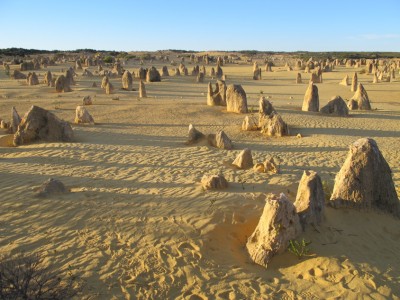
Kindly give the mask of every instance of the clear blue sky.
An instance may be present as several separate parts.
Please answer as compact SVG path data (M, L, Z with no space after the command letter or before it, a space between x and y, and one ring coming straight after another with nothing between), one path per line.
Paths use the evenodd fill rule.
M281 0L277 1L225 1L221 0L185 1L164 1L150 0L132 1L112 0L106 1L78 0L0 0L0 48L18 47L22 48L72 50L80 48L90 48L100 50L115 50L119 51L181 49L190 50L236 50L287 51L305 50L312 51L400 51L400 0L356 1L358 0L316 1Z

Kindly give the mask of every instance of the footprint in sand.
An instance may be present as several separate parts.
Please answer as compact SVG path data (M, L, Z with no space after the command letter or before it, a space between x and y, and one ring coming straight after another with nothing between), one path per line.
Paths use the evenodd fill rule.
M180 256L182 257L187 255L187 253L189 253L196 259L200 259L201 257L200 253L199 252L199 248L195 244L188 242L182 242L178 247L178 251Z

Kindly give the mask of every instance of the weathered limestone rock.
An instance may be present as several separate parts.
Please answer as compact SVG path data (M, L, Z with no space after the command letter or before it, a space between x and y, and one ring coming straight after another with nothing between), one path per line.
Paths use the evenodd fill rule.
M241 85L229 85L226 91L226 95L227 111L229 112L242 113L246 113L248 112L247 105L247 97L245 92Z
M242 151L239 154L232 163L232 165L233 165L240 169L247 169L253 167L253 160L251 150L246 148Z
M139 79L144 80L146 80L148 70L143 68L144 67L140 67L138 71L138 75L137 73Z
M336 176L332 195L330 199L330 204L336 208L341 207L369 208L374 207L400 217L400 204L392 177L391 170L388 164L378 148L376 141L370 138L361 138L353 143L350 147L349 153L340 171Z
M122 88L125 90L130 91L132 90L133 80L132 74L127 70L126 69L122 76Z
M357 89L358 84L358 80L357 73L355 72L352 78L351 89L352 92L355 92Z
M19 124L21 123L21 119L15 107L13 105L11 113L11 122L9 130L10 128L10 133L14 133L13 134L17 132Z
M38 85L39 83L38 77L37 76L35 72L31 73L29 73L27 78L27 82L29 86Z
M105 89L109 81L109 80L108 76L104 76L102 79L101 86L102 89Z
M373 83L378 83L379 82L378 79L376 71L373 76Z
M75 65L75 70L82 70L82 65L80 60L78 60L80 59L76 60Z
M196 82L199 83L203 83L204 81L204 74L203 72L199 72L196 78Z
M147 96L145 85L143 81L141 80L140 79L139 86L139 97L142 98L146 98Z
M220 131L216 133L218 134L209 134L207 137L207 139L210 145L214 147L222 149L229 150L233 149L233 143L225 133L224 131Z
M267 196L266 203L258 224L254 232L248 239L246 246L248 252L252 260L256 263L265 267L267 267L273 256L285 252L289 245L289 241L297 238L297 237L301 232L301 225L295 207L282 192L279 196L271 194Z
M155 67L151 67L147 72L146 79L147 82L160 82L161 80L161 76L159 72Z
M349 109L352 110L356 109L363 110L371 110L371 107L367 92L366 91L361 83L360 83L356 92L352 98L349 104Z
M346 75L339 84L344 86L348 86L349 84L349 77L350 76Z
M259 100L259 115L265 116L269 116L273 113L276 113L276 111L272 105L270 101L269 101L263 96L261 96Z
M349 115L349 110L345 101L339 96L335 96L323 107L320 110L321 113L326 114L333 114L339 116L343 116L345 117Z
M219 79L221 79L223 75L223 71L221 67L219 66L221 65L217 65L215 73L215 76Z
M37 190L35 196L38 197L43 198L55 195L58 195L63 194L69 192L69 191L62 182L56 179L50 178L41 185Z
M301 84L302 82L301 73L297 73L296 82L296 84Z
M65 80L69 87L70 86L75 84L74 76L75 74L75 71L71 68L69 68L65 73Z
M74 122L77 124L90 124L94 125L95 123L93 118L86 108L83 106L77 106L76 109L76 114Z
M193 144L198 142L204 139L205 139L205 135L198 130L191 124L189 125L188 140L186 143L187 144Z
M56 80L55 82L55 86L56 92L70 92L72 91L70 87L69 80L68 81L64 75L60 75Z
M226 106L226 92L227 88L225 82L220 80L217 80L215 89L213 92L211 81L208 85L207 101L207 105L212 106Z
M271 62L267 62L265 66L265 71L268 72L272 72L272 67L273 63Z
M266 159L263 164L264 166L264 172L266 173L270 173L275 174L279 173L279 168L275 162L274 158L272 157L270 157Z
M49 70L45 73L44 78L44 84L48 85L46 86L51 86L52 88L53 77L52 79L52 74Z
M88 95L88 96L83 97L82 101L82 105L92 105L93 103L91 96Z
M163 66L162 69L162 71L161 76L164 77L168 77L169 75L168 67L167 66Z
M304 230L305 226L309 224L314 225L319 225L321 222L323 217L325 198L321 178L316 172L312 171L304 171L303 175L300 181L294 205L299 216L300 222Z
M253 80L261 80L262 75L261 72L262 74L261 68L256 68L258 69L254 69L253 72Z
M105 87L105 93L108 94L112 94L114 91L114 87L110 81L108 81Z
M13 73L12 78L17 79L26 79L27 77L27 76L18 70L14 69Z
M269 136L280 136L278 137L289 135L289 131L288 126L283 120L281 116L277 113L272 113L268 118L266 122L263 125L261 129L261 133L263 133Z
M213 66L210 70L210 75L212 78L215 77L215 73L216 75L215 70Z
M258 126L257 121L254 116L246 116L243 122L242 123L242 130L245 131L254 131L258 130Z
M71 126L67 123L48 111L42 108L33 105L30 110L26 113L18 127L17 131L14 135L13 144L16 146L33 142L36 140L59 141L70 142L73 138L73 132Z
M204 175L201 180L202 187L207 190L218 189L224 189L228 187L228 183L224 177L223 175Z
M302 107L302 111L307 111L318 112L319 110L319 99L318 90L317 86L312 83L314 82L310 82L306 91L304 98Z

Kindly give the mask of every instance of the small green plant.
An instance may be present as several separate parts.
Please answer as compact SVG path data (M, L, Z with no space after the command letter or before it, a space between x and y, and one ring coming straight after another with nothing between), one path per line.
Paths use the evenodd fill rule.
M105 57L104 57L103 61L106 63L113 63L114 59L112 56L107 56Z
M308 247L311 243L311 241L306 241L304 238L300 241L294 240L290 240L288 250L294 254L300 259L304 256L309 256L310 249Z
M238 182L241 183L242 189L245 190L244 183L246 183L246 181L241 178L239 178Z

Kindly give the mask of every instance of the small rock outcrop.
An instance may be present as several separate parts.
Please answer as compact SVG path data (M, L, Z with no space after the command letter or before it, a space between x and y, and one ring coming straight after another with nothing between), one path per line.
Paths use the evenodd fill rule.
M17 131L14 135L13 144L16 146L33 142L37 140L70 142L73 138L73 132L71 126L66 122L60 119L50 112L37 106L32 106L30 110L26 113L18 127Z
M367 92L366 91L361 83L360 83L356 92L349 102L349 109L352 110L358 109L361 110L371 110L371 107Z
M74 122L77 124L90 124L94 125L95 123L93 118L86 108L83 106L77 106L76 109L76 114Z
M349 84L349 77L350 76L346 75L339 84L344 86L348 86Z
M261 133L263 133L269 136L278 136L280 137L289 135L289 130L288 126L283 120L281 116L277 113L272 113L263 125L261 129Z
M194 144L205 138L205 135L198 130L191 124L189 125L188 138L188 142L187 140L186 144Z
M26 75L18 70L14 69L13 73L11 77L15 79L26 79L27 77Z
M55 86L56 92L70 92L72 91L70 87L70 81L63 75L59 75L61 76L58 76L55 82Z
M351 91L354 92L357 90L358 82L358 80L357 73L355 72L352 78L351 87Z
M240 169L248 169L252 167L253 167L253 160L251 150L246 148L238 154L238 155L232 163L233 166L235 166Z
M353 143L350 147L349 153L343 165L335 179L335 183L330 201L331 205L337 208L342 207L369 208L374 207L400 217L400 204L392 177L392 173L390 167L381 153L375 140L368 138L361 138Z
M229 85L226 91L226 98L227 110L228 112L241 113L246 113L248 112L247 103L247 97L245 92L241 85Z
M307 111L318 112L319 110L319 102L318 87L311 82L310 82L306 91L304 98L302 107L302 111Z
M252 260L256 263L265 267L267 267L273 256L285 252L289 245L289 241L297 238L297 237L301 232L301 225L293 203L283 194L278 195L270 194L267 196L266 203L258 224L255 230L246 243L246 248Z
M227 188L228 187L228 183L226 179L225 179L223 175L204 175L201 180L202 187L206 190L223 189Z
M48 86L52 86L53 80L52 73L49 71L47 71L44 76L44 84L46 84Z
M209 134L207 137L207 139L210 145L214 147L222 149L229 150L233 149L233 144L231 140L229 138L224 131L220 131L215 134Z
M125 70L122 76L122 88L125 90L130 91L132 90L133 80L132 74L127 70Z
M169 75L168 67L167 66L163 66L162 69L161 76L164 77L168 77Z
M69 191L61 181L56 179L51 178L47 180L36 190L36 192L35 196L41 198L45 198L50 196L64 194L68 192L70 192Z
M349 110L345 101L339 96L335 96L323 107L320 110L321 113L326 114L330 114L345 117L349 115Z
M254 131L258 130L258 123L255 117L251 115L252 116L246 116L242 123L242 130L245 131Z
M320 176L316 172L312 171L304 171L298 187L296 198L294 205L299 216L301 224L304 230L305 226L309 224L314 225L318 225L321 223L323 216L325 201L325 195L323 189L322 182Z
M141 80L140 79L139 86L139 97L142 98L146 98L147 96L147 94L144 82Z
M31 72L33 73L29 73L27 78L27 82L29 86L38 85L39 83L38 77L37 76L35 72Z
M93 103L91 96L88 95L88 96L83 97L82 101L82 105L92 105Z
M161 76L159 72L155 67L151 67L147 72L146 79L147 82L160 82L161 80Z
M296 84L301 84L302 82L302 80L301 73L297 73L296 82Z
M21 118L18 113L15 107L12 107L11 116L11 120L10 129L9 127L10 132L14 134L15 133L17 132L19 124L21 123Z
M211 82L209 82L208 86L207 101L207 105L212 106L226 106L226 92L227 88L225 82L220 80L217 80L215 90L213 90Z

